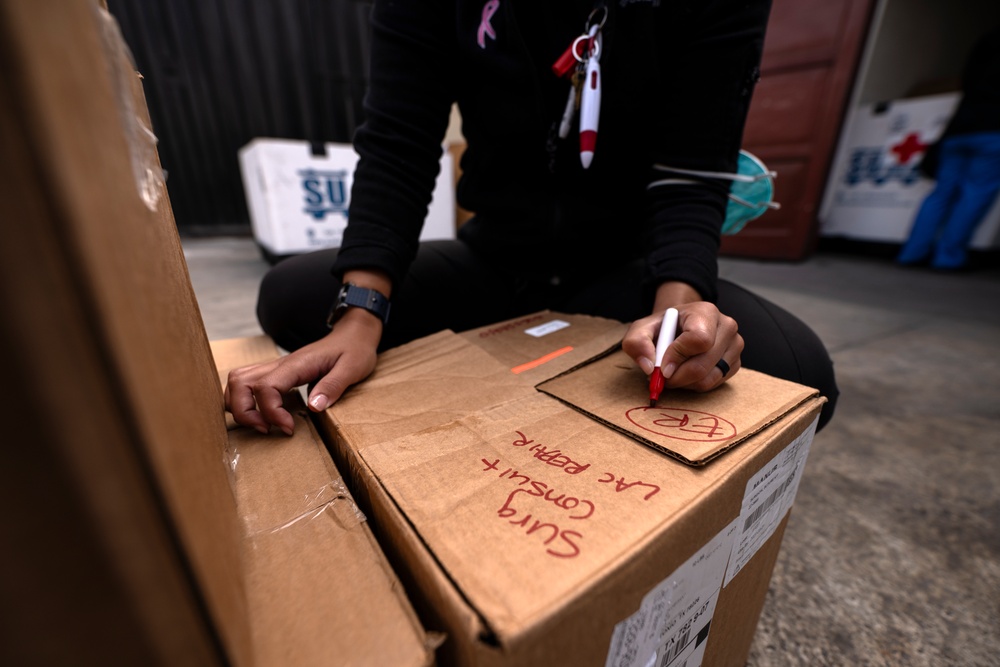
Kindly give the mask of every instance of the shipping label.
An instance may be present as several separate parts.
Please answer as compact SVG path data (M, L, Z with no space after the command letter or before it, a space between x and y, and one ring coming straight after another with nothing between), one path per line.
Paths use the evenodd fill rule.
M524 333L534 337L539 338L570 326L570 323L565 321L556 319L525 330Z
M732 544L732 550L724 585L728 584L751 559L774 532L793 504L817 424L818 417L807 429L748 481L744 497L740 516L737 520L737 533Z
M720 532L693 556L647 594L636 613L615 626L605 667L697 667L701 665L711 624L737 527L735 521Z

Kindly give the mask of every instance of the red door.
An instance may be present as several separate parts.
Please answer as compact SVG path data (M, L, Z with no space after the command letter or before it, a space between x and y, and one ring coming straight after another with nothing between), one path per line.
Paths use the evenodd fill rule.
M752 222L736 236L724 237L722 251L725 255L784 260L802 260L812 253L817 239L817 213L874 4L873 0L774 0L764 51L761 79L757 86L747 121L743 145L778 173L775 185L775 198L783 207Z

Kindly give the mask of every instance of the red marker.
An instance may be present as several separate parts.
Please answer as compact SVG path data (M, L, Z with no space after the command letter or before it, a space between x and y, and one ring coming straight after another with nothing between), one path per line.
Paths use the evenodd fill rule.
M668 308L664 314L655 349L655 367L649 378L650 407L654 407L664 387L665 379L661 370L663 357L667 349L675 338L678 321L678 311L674 308Z

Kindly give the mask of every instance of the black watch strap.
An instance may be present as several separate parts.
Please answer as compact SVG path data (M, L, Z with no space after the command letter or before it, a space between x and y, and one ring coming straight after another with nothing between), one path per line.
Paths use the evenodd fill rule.
M362 308L374 314L385 324L388 320L390 305L388 297L376 290L357 286L351 283L345 283L342 287L328 317L327 325L332 328L334 324L350 306Z

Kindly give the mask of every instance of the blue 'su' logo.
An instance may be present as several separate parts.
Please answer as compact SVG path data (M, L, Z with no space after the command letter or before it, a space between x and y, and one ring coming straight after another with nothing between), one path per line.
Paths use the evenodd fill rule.
M339 213L347 217L349 210L349 195L346 183L347 171L321 171L313 169L306 169L298 172L301 178L304 202L304 211L319 221L324 219L327 213Z

